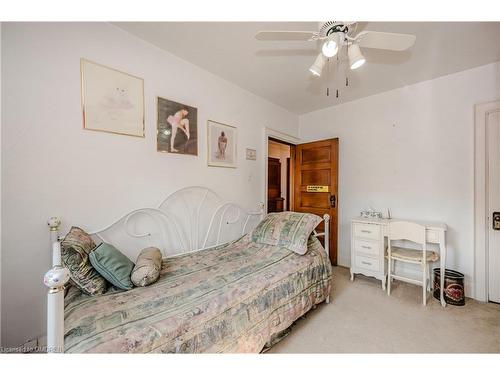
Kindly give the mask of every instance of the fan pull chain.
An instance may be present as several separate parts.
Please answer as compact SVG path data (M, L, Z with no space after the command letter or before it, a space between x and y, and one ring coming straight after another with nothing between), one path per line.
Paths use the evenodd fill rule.
M327 61L327 77L329 77L330 67L330 58L328 58ZM327 83L326 94L326 96L329 97L329 88Z
M348 57L348 52L349 46L349 42L347 42L346 45L346 49L347 59ZM348 74L346 73L346 86L347 88L349 85ZM346 67L346 72L347 72L348 72L347 68Z
M340 63L339 60L340 51L339 51L336 56L337 63L336 70L337 76L339 72ZM339 96L339 91L340 90L336 89L336 97L338 100Z

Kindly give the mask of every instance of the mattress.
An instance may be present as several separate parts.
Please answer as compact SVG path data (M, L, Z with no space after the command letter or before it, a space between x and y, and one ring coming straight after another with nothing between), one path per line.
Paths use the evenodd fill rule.
M214 248L164 259L160 279L148 287L138 287L128 291L109 290L101 296L88 296L71 287L65 298L65 352L72 353L100 352L105 353L204 353L243 352L258 353L276 336L315 305L325 300L330 295L332 272L329 260L320 242L314 237L309 237L307 254L299 255L281 247L250 242L248 235L234 242Z

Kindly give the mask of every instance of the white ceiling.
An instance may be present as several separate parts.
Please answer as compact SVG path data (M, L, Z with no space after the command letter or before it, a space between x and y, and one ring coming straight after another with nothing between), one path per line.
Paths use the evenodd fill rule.
M402 52L390 52L372 49L362 50L368 62L356 71L349 71L349 87L345 87L345 62L336 73L334 66L320 78L312 77L308 71L319 51L317 42L268 42L257 41L254 36L258 30L318 30L318 22L294 22L290 23L274 22L209 22L128 22L115 25L153 44L209 71L294 113L301 114L422 81L453 73L500 60L500 22L491 23L481 22L459 23L444 22L434 23L406 22L363 22L358 25L358 30L370 30L416 34L416 43L410 50ZM337 88L341 89L339 100L334 96ZM326 86L330 86L330 97L326 96Z

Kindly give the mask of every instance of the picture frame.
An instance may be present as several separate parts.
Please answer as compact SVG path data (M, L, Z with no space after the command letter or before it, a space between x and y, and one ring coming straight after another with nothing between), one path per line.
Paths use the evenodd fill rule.
M214 167L237 168L237 127L232 126L211 120L207 120L207 162L208 166Z
M246 160L256 161L257 157L257 151L255 149L247 148L246 149Z
M162 152L198 156L198 136L197 113L197 108L192 106L157 96L157 151Z
M80 58L81 80L81 100L83 120L83 129L145 138L144 83L143 79L89 60Z

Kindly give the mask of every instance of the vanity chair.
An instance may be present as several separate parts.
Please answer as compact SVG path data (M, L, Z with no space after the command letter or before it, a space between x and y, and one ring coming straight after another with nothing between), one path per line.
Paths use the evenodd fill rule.
M427 288L430 290L431 270L430 264L438 260L439 256L436 252L427 250L426 239L426 227L415 223L403 221L391 221L388 226L388 244L387 259L388 265L387 292L390 296L391 288L391 281L394 279L403 281L422 286L422 292L423 304L425 307L427 300ZM401 276L394 274L395 262L401 262L421 265L422 275L422 280L417 280ZM417 249L398 246L393 245L392 241L410 241L420 246L422 249Z

